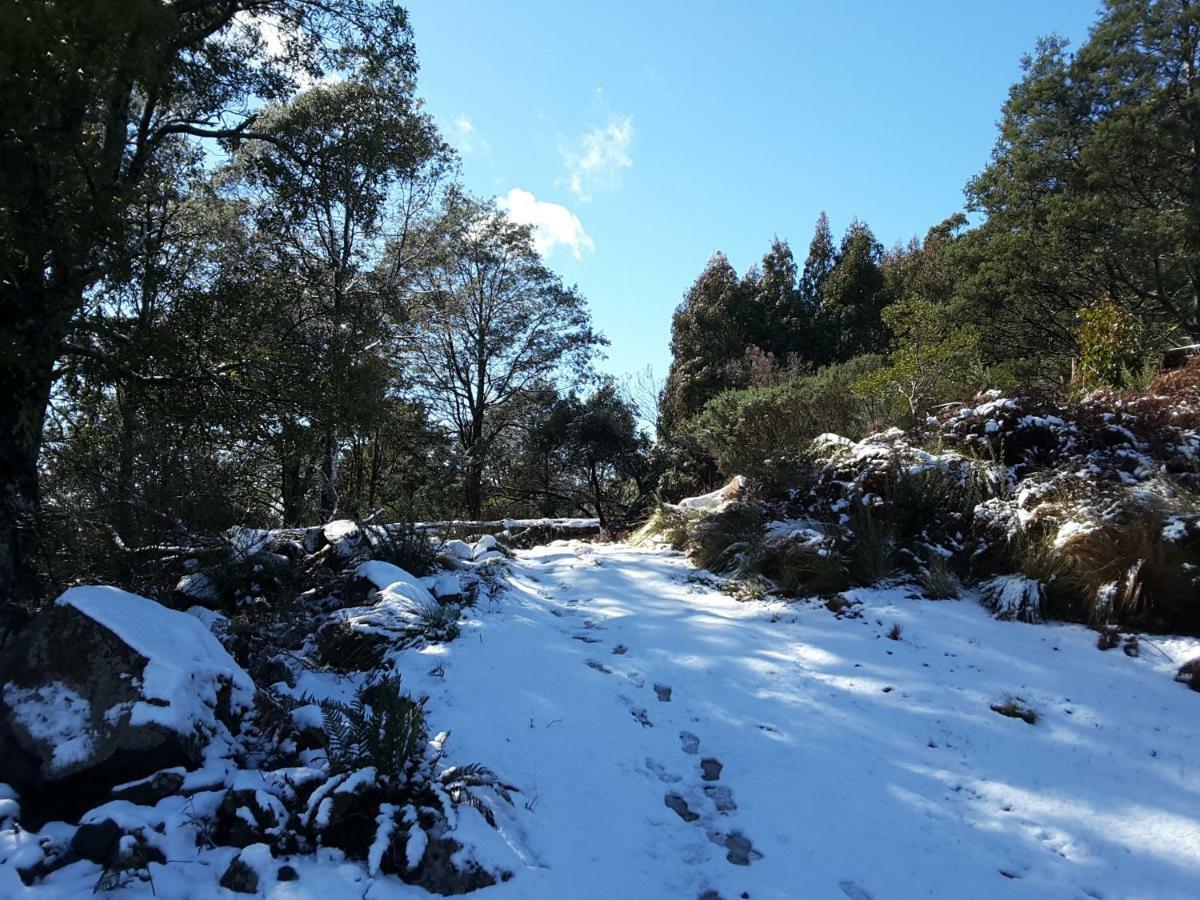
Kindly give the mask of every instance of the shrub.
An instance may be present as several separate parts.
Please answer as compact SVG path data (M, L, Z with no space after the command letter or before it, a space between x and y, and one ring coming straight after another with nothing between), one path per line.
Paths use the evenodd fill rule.
M862 356L776 386L726 391L709 401L700 413L679 427L680 440L692 445L715 460L718 470L726 477L744 474L768 494L778 494L799 487L810 467L806 449L814 437L824 432L859 434L877 417L879 406L854 394L851 388L855 381L881 364L878 357Z
M774 582L782 592L793 596L830 595L846 589L850 585L845 559L833 549L791 542L771 544L766 550L761 561L761 573Z
M630 543L636 546L652 543L665 543L673 549L680 551L687 549L689 517L683 510L665 504L659 503L645 524L631 536Z
M459 608L453 604L444 605L436 604L422 606L419 611L420 629L426 640L436 643L452 641L459 636L460 630L458 622L460 613Z
M922 568L918 575L918 580L926 597L937 600L957 598L961 589L961 585L947 558L939 554L933 554Z
M432 574L438 568L438 555L427 533L405 524L394 524L383 526L370 526L360 523L359 528L364 538L371 559L391 563L419 576Z
M1039 716L1035 709L1026 704L1022 698L1009 694L1002 703L996 703L989 705L992 710L1006 717L1019 719L1030 725L1036 724Z
M356 630L345 622L335 622L326 625L316 634L316 647L318 659L321 664L337 672L369 671L379 665L388 646L388 641L382 636Z
M980 598L984 606L992 612L996 619L1015 620L1033 623L1042 621L1042 585L1038 580L1019 575L1000 575L985 581L980 587Z
M766 530L762 510L755 504L738 503L730 505L719 511L695 520L688 529L688 541L694 559L699 566L714 572L728 571L738 566L744 556L755 556L762 551L761 544Z
M849 527L843 538L846 544L846 566L850 582L855 585L868 586L892 575L896 565L896 544L893 531L879 516L872 505L856 501L851 506Z
M1084 388L1105 387L1124 387L1135 381L1143 367L1142 326L1134 315L1110 300L1102 300L1079 311L1076 338L1080 353L1079 368L1076 377Z

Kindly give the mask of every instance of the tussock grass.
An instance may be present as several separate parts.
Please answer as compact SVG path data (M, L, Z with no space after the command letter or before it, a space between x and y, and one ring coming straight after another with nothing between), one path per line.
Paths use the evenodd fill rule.
M1015 569L1040 587L1039 615L1081 621L1099 629L1116 622L1148 630L1195 630L1200 623L1200 540L1183 534L1178 541L1165 538L1162 531L1172 515L1192 506L1185 497L1164 498L1145 491L1102 495L1102 506L1095 490L1079 484L1038 509L1038 516L1009 541L1008 554ZM1001 578L983 592L986 603L991 596L999 609L1009 605L998 601Z
M948 559L940 554L933 554L918 574L918 581L925 596L936 600L957 598L961 590L961 584Z
M846 569L851 584L858 586L869 586L894 574L896 566L897 548L893 527L881 517L872 506L856 502L851 508L849 531L845 538L847 543L846 556Z
M845 558L831 548L788 542L771 545L767 548L761 562L761 573L772 580L783 593L795 596L828 595L835 594L850 587Z
M725 572L740 569L743 575L757 570L765 532L764 515L758 505L738 503L691 522L688 529L688 542L693 558L700 566L715 572Z

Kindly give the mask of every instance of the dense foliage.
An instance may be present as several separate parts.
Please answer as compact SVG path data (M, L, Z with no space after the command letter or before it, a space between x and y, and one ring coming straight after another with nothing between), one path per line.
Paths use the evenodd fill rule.
M820 367L882 353L882 366L864 361L853 390L872 413L849 424L911 424L941 403L970 397L982 387L1066 392L1145 383L1166 347L1200 338L1200 129L1200 9L1186 0L1106 0L1087 41L1074 53L1060 37L1045 38L1023 62L1024 76L1009 90L991 160L965 188L967 211L977 213L974 225L959 212L929 230L924 240L884 250L866 224L854 219L837 245L822 213L799 278L787 243L776 238L765 258L739 278L723 254L714 256L676 310L672 334L673 360L661 402L659 456L668 461L663 487L711 487L722 474L770 470L816 431L848 427L837 414L817 423L796 405Z

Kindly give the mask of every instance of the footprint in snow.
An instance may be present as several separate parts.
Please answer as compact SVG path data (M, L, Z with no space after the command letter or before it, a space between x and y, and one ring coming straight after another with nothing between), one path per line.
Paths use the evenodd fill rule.
M644 727L653 727L653 724L649 718L644 708L633 708L631 711L631 715Z
M644 687L645 682L643 677L639 674L635 672L627 672L626 676L633 685L638 688Z
M628 647L623 644L618 644L613 648L612 653L615 655L625 655L628 651Z
M685 799L679 794L675 792L669 792L664 797L664 804L686 822L694 822L700 818L699 814L693 811L688 805Z
M697 754L700 746L700 740L698 736L689 732L683 731L680 735L681 748L684 753L691 755Z
M681 777L671 773L661 764L651 758L647 757L645 761L645 767L661 781L665 783L676 783L680 781Z
M573 635L572 639L589 644L600 643L599 639L588 635Z
M729 787L714 785L707 785L703 789L705 795L712 800L716 809L720 814L725 815L737 810L737 806L733 799L732 791Z
M714 758L705 758L701 760L700 766L702 771L702 779L709 782L718 781L720 777L723 767L722 763L718 760Z
M845 896L853 900L873 900L872 894L851 880L843 880L839 882L839 887Z
M660 702L670 702L672 694L672 688L667 685L655 683L653 689L657 697Z
M715 832L710 835L710 839L727 849L726 860L735 865L748 866L752 860L762 859L763 854L754 848L750 839L740 831L734 831L726 835Z
M612 674L612 670L595 660L590 659L586 661L586 665L595 670L604 674Z

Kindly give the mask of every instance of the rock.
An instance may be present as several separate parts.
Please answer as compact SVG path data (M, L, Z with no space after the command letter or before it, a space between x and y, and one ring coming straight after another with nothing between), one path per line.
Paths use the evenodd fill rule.
M488 534L484 534L471 545L471 559L478 560L486 554L498 551L499 544L496 538L492 535Z
M106 795L112 786L140 779L165 768L199 766L206 747L215 737L228 741L239 716L253 704L254 684L198 618L108 586L71 588L38 615L0 661L0 770L15 787L36 797L45 812L64 817L70 810L81 812Z
M277 871L277 880L281 882L299 881L299 875L296 869L290 865L285 864L279 867Z
M462 849L462 845L448 837L443 836L430 839L420 863L415 869L399 873L404 881L419 886L432 893L444 896L460 895L496 884L496 878L477 864L469 861L460 867L454 863L453 856Z
M302 547L307 554L314 554L327 544L323 529L319 527L310 527L305 530L301 542Z
M256 894L259 889L259 877L257 872L239 857L233 859L220 879L219 885L228 890L239 893Z
M1175 680L1189 686L1193 691L1200 691L1200 655L1182 664L1175 677Z
M110 794L110 800L122 800L137 805L153 806L161 800L179 791L185 779L182 771L162 771L142 780L114 787Z
M454 539L445 542L441 548L441 555L455 560L466 561L471 561L474 557L474 552L471 546L462 540Z
M334 555L343 560L351 558L359 549L362 543L362 535L361 530L355 521L348 520L336 520L323 526L322 531L325 540L333 549Z
M261 790L241 789L229 789L217 810L215 833L217 844L242 848L274 839L286 821L286 811L275 797Z
M101 822L81 825L76 830L71 840L71 850L78 857L104 866L114 857L124 832L113 819L106 819Z
M441 604L462 601L463 591L462 583L456 575L448 572L444 572L439 574L421 579L422 583Z
M180 608L186 608L191 605L212 606L219 602L219 592L217 586L207 574L197 571L183 576L175 586L173 600Z

